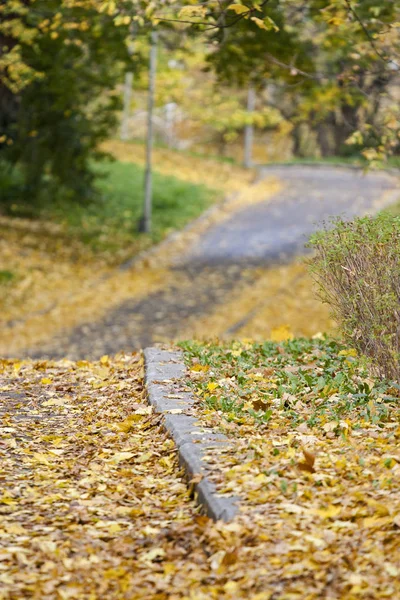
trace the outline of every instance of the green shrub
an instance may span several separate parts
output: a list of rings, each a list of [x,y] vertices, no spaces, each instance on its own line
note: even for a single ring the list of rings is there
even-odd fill
[[[373,371],[382,376],[394,379],[400,379],[400,217],[383,214],[375,218],[369,217],[360,218],[350,222],[337,220],[332,229],[327,229],[314,235],[310,245],[316,250],[316,256],[311,262],[311,270],[319,286],[321,298],[331,306],[333,314],[345,338],[356,349],[370,359]]]

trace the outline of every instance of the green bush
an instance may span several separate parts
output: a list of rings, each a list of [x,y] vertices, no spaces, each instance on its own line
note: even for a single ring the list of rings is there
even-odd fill
[[[370,359],[373,371],[382,376],[394,379],[400,379],[400,217],[383,214],[375,218],[369,217],[360,218],[350,222],[337,220],[332,229],[327,229],[314,235],[310,245],[316,250],[316,255],[311,262],[311,270],[319,286],[321,298],[331,306],[335,318],[345,338],[361,353]]]

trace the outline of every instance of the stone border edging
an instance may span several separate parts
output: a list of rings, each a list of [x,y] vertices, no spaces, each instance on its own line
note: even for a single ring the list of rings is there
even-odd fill
[[[312,163],[305,161],[297,161],[292,163],[288,162],[276,162],[256,164],[252,166],[259,172],[261,177],[263,171],[273,170],[275,168],[285,167],[292,168],[299,167],[300,169],[304,167],[328,168],[332,168],[338,170],[350,170],[363,172],[365,170],[365,166],[348,163],[330,163],[321,161]],[[400,179],[400,168],[388,167],[389,168],[376,169],[372,169],[368,172],[377,173],[384,173]]]
[[[145,381],[149,402],[155,412],[164,415],[163,424],[177,446],[179,461],[185,470],[188,481],[192,480],[198,503],[203,507],[205,513],[214,520],[231,521],[238,512],[238,497],[218,497],[215,485],[208,477],[211,471],[210,466],[203,459],[204,454],[222,446],[226,446],[230,443],[227,436],[199,427],[197,418],[188,414],[196,401],[194,396],[189,392],[180,390],[179,381],[185,376],[186,370],[183,360],[182,352],[161,350],[153,346],[144,350],[145,364]]]

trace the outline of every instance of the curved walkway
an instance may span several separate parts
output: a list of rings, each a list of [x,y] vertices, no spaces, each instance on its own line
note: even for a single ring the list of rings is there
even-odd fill
[[[273,198],[238,210],[222,222],[213,225],[196,239],[185,253],[172,259],[170,267],[177,275],[174,282],[140,300],[127,301],[110,311],[102,320],[84,324],[56,339],[46,347],[33,349],[23,354],[33,357],[68,357],[73,358],[94,357],[144,347],[155,342],[176,339],[185,332],[190,319],[204,316],[219,309],[223,312],[225,304],[238,284],[249,285],[257,278],[257,268],[267,266],[305,252],[305,245],[311,233],[335,216],[347,218],[374,212],[395,201],[400,194],[397,178],[382,172],[363,173],[357,170],[331,167],[277,166],[261,169],[260,177],[273,176],[281,180],[283,187]]]

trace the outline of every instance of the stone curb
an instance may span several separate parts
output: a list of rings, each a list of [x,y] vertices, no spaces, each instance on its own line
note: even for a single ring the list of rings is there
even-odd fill
[[[314,167],[318,169],[327,168],[331,168],[337,170],[350,170],[364,172],[365,168],[364,166],[346,163],[324,163],[323,161],[311,163],[306,161],[299,161],[295,163],[275,162],[261,164],[263,163],[253,165],[253,168],[257,169],[261,178],[264,171],[267,171],[282,167],[290,169],[301,169],[305,167]],[[400,168],[389,167],[388,168],[376,169],[371,169],[371,173],[382,173],[387,174],[396,178],[400,178]]]
[[[186,373],[182,351],[167,351],[152,347],[144,350],[145,364],[145,380],[149,402],[155,412],[164,415],[163,425],[176,444],[180,463],[185,470],[188,481],[193,481],[197,501],[205,513],[214,520],[230,521],[235,517],[239,510],[237,497],[222,497],[217,495],[215,484],[209,478],[211,471],[210,465],[203,460],[203,456],[222,446],[231,444],[226,436],[201,427],[197,424],[198,419],[190,414],[196,402],[195,398],[190,392],[182,391],[182,380]]]

